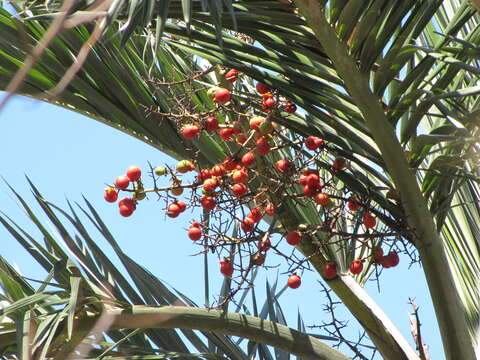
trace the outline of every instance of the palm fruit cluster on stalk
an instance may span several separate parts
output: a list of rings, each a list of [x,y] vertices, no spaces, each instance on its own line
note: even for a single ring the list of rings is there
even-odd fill
[[[124,175],[118,176],[113,184],[105,189],[104,199],[109,202],[116,202],[121,194],[127,194],[118,201],[120,215],[130,217],[148,193],[163,202],[166,217],[175,218],[187,210],[202,209],[204,217],[193,221],[187,230],[187,236],[205,252],[212,251],[218,255],[221,275],[236,279],[239,288],[248,283],[247,274],[256,266],[273,267],[265,264],[267,255],[275,254],[288,265],[288,286],[294,289],[300,286],[302,272],[308,269],[308,260],[292,250],[301,248],[303,241],[313,241],[320,248],[334,241],[351,241],[356,236],[368,245],[369,251],[351,261],[347,271],[357,276],[365,271],[364,263],[390,268],[399,264],[399,257],[394,249],[384,255],[380,242],[390,236],[388,225],[381,221],[382,213],[373,206],[369,198],[356,194],[345,187],[339,190],[337,186],[338,179],[349,170],[349,160],[339,155],[335,148],[317,134],[304,137],[287,131],[274,120],[298,111],[294,103],[281,97],[276,91],[259,82],[255,86],[258,98],[252,100],[249,109],[239,111],[231,90],[224,88],[215,88],[209,92],[215,108],[204,116],[176,117],[179,135],[188,143],[206,136],[227,145],[228,155],[212,166],[200,166],[195,158],[182,160],[173,167],[151,167],[147,172],[154,186],[146,189],[142,180],[142,170],[137,166],[130,166]],[[292,227],[284,218],[286,202],[293,206],[314,206],[323,221],[318,224],[302,224]],[[325,280],[335,280],[340,274],[339,264],[332,259],[326,259],[321,273]],[[234,83],[241,75],[236,69],[229,69],[224,75],[227,82]],[[354,234],[347,232],[339,225],[346,222],[353,223],[357,230]],[[292,249],[286,251],[283,242]]]

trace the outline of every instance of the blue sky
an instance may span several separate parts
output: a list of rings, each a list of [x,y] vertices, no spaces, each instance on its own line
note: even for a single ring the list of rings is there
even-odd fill
[[[137,165],[146,170],[148,160],[154,165],[166,163],[173,166],[175,162],[151,147],[116,130],[61,108],[16,96],[0,113],[3,135],[0,144],[0,174],[22,195],[34,203],[24,176],[28,175],[47,199],[61,207],[66,207],[66,199],[82,202],[82,194],[90,200],[107,223],[126,253],[161,279],[173,284],[199,304],[203,303],[203,256],[191,256],[198,250],[186,236],[186,228],[195,215],[187,212],[175,219],[165,218],[161,203],[153,199],[141,203],[132,217],[124,218],[119,215],[116,204],[108,204],[103,199],[104,184],[113,182],[116,176],[123,174],[129,165]],[[411,344],[408,314],[411,310],[407,300],[412,297],[419,306],[424,339],[430,346],[430,353],[433,359],[443,359],[439,334],[422,272],[417,264],[408,269],[408,264],[401,261],[400,267],[384,272],[381,281],[381,293],[377,292],[375,283],[366,284],[368,291],[392,319]],[[296,290],[287,290],[280,300],[290,326],[295,327],[298,307],[307,325],[320,324],[323,318],[322,306],[325,302],[317,282],[318,278],[312,273],[305,273],[302,279],[302,286]],[[26,253],[4,229],[0,227],[0,238],[3,244],[1,255],[12,263],[16,263],[25,276],[40,278],[45,276]],[[6,185],[0,182],[0,209],[26,228],[33,229]],[[211,294],[218,294],[222,279],[215,258],[211,257],[210,277],[212,282]],[[261,270],[262,276],[257,280],[258,293],[264,293],[266,275],[271,283],[275,280],[276,272]],[[355,337],[359,330],[352,325],[350,332]],[[280,283],[286,282],[287,275],[280,275]],[[346,313],[340,312],[341,317],[348,318]]]

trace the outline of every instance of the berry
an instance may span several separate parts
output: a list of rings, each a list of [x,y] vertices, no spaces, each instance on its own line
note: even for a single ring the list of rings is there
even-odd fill
[[[260,94],[262,94],[270,92],[270,88],[265,85],[265,84],[258,82],[257,81],[256,87],[256,91]]]
[[[121,205],[119,208],[119,210],[120,214],[124,217],[128,217],[132,215],[134,211],[134,209],[125,205]]]
[[[258,154],[263,155],[267,155],[271,150],[271,148],[267,138],[262,136],[263,137],[258,138],[256,142],[256,150]]]
[[[252,218],[248,217],[247,217],[242,220],[240,225],[242,229],[245,233],[253,232],[255,226],[255,222]]]
[[[254,130],[259,130],[260,126],[264,123],[265,123],[265,118],[257,116],[256,116],[252,118],[251,118],[249,122],[249,127]]]
[[[113,187],[107,187],[105,190],[104,195],[104,199],[108,202],[112,203],[118,200],[118,194],[116,191]]]
[[[271,109],[272,107],[276,105],[276,101],[273,97],[269,97],[269,98],[264,99],[262,103],[262,109],[266,111],[272,110]]]
[[[247,167],[251,166],[254,163],[255,159],[254,153],[251,151],[248,152],[242,156],[241,161],[244,166]]]
[[[247,186],[243,183],[237,183],[233,185],[230,188],[235,197],[240,197],[246,194],[248,190]]]
[[[178,200],[174,202],[179,208],[180,210],[180,212],[184,212],[186,209],[187,205],[184,201]]]
[[[245,183],[248,179],[248,175],[247,171],[243,168],[242,169],[233,171],[232,176],[232,181],[235,183]]]
[[[388,255],[384,256],[383,263],[382,265],[386,268],[394,267],[398,265],[399,263],[399,257],[396,251],[390,251]]]
[[[228,157],[224,160],[223,164],[225,168],[227,171],[231,171],[235,169],[238,164],[238,163],[236,160],[229,157]]]
[[[126,205],[127,206],[131,207],[135,209],[136,207],[135,201],[131,198],[128,197],[124,197],[119,201],[118,206]]]
[[[205,210],[210,211],[214,209],[216,205],[216,202],[214,198],[210,196],[204,195],[203,195],[200,200],[201,205]]]
[[[204,188],[206,192],[210,192],[214,191],[217,186],[218,186],[218,182],[217,178],[213,177],[212,178],[206,179],[203,183],[203,190]]]
[[[193,221],[190,227],[194,227],[201,228],[201,224],[197,221]]]
[[[288,113],[295,113],[297,109],[296,105],[293,102],[289,101],[283,106],[284,111],[286,111]]]
[[[199,240],[202,236],[202,230],[198,227],[191,226],[188,230],[188,235],[191,240],[195,241]]]
[[[276,211],[275,205],[272,203],[268,203],[265,209],[265,214],[268,216],[274,216]]]
[[[334,279],[337,275],[337,265],[335,262],[332,262],[328,263],[324,266],[323,271],[324,278],[328,280]]]
[[[208,116],[204,121],[204,126],[205,130],[210,131],[214,131],[218,129],[219,123],[217,118],[213,116]]]
[[[331,200],[329,195],[324,193],[319,193],[317,194],[316,194],[314,199],[316,203],[322,206],[327,206]]]
[[[131,166],[127,169],[126,176],[128,177],[130,181],[136,181],[140,180],[141,176],[141,169],[137,166]]]
[[[362,221],[363,225],[367,228],[374,228],[376,224],[376,219],[371,213],[365,212],[362,217]]]
[[[238,70],[234,69],[230,69],[229,71],[225,73],[224,77],[228,82],[233,83],[238,79]]]
[[[184,189],[178,185],[181,185],[179,184],[174,184],[174,188],[173,186],[170,190],[171,194],[175,196],[179,196],[183,193]]]
[[[230,91],[229,90],[224,88],[219,88],[215,93],[214,97],[214,101],[218,103],[223,104],[229,101],[230,101],[231,95]]]
[[[130,181],[130,179],[125,175],[120,175],[122,176],[118,176],[115,181],[115,186],[119,189],[124,190],[128,188]]]
[[[301,239],[301,233],[298,231],[289,231],[291,232],[287,233],[286,238],[287,243],[293,246],[297,245],[300,243]]]
[[[260,222],[263,217],[262,211],[260,207],[255,207],[248,213],[247,217],[251,218],[255,222],[257,223]]]
[[[174,218],[178,217],[178,216],[181,212],[181,208],[175,201],[167,206],[167,211],[166,213],[168,217]]]
[[[205,168],[200,170],[200,174],[197,176],[197,180],[200,182],[203,182],[208,179],[212,177],[213,175],[210,169]]]
[[[309,197],[313,197],[318,192],[318,188],[315,186],[305,185],[303,189],[303,192],[305,196]]]
[[[315,150],[322,146],[324,142],[323,140],[315,136],[310,136],[305,139],[305,146],[310,150]]]
[[[188,172],[194,170],[195,168],[194,164],[189,160],[183,160],[176,164],[176,169],[178,172],[183,174]]]
[[[293,165],[291,161],[287,159],[281,159],[276,162],[275,166],[279,172],[283,173],[284,174],[288,174],[292,171],[294,166]]]
[[[349,210],[353,212],[358,210],[362,207],[361,206],[356,198],[352,196],[353,197],[350,197],[347,203],[347,206]]]
[[[335,158],[332,164],[332,168],[337,171],[342,170],[345,168],[346,164],[346,159],[342,157],[339,157]]]
[[[363,264],[362,260],[358,259],[357,259],[353,261],[352,262],[349,267],[349,269],[351,273],[356,275],[361,273],[363,269]]]
[[[294,289],[298,288],[301,284],[301,279],[298,275],[294,274],[292,274],[288,279],[287,284],[290,288]]]
[[[233,273],[233,267],[232,263],[227,259],[225,258],[220,261],[220,271],[223,275],[227,277],[231,277]]]
[[[375,247],[372,251],[372,257],[374,262],[380,264],[383,260],[383,255],[384,253],[382,248],[380,247]]]
[[[234,129],[232,128],[221,128],[219,132],[220,137],[225,141],[231,141],[234,134]]]
[[[221,164],[219,164],[212,167],[211,172],[212,175],[215,176],[220,177],[226,174],[226,170],[224,166]]]
[[[265,254],[260,253],[256,253],[251,256],[251,261],[254,265],[259,266],[263,265],[265,261]]]
[[[160,176],[162,176],[166,174],[167,172],[167,170],[163,167],[156,167],[154,170],[155,175]]]
[[[312,173],[308,175],[306,179],[306,185],[307,185],[314,188],[319,189],[321,188],[320,179],[319,175],[315,173]]]
[[[199,132],[200,132],[200,128],[198,125],[194,124],[188,124],[190,125],[185,125],[182,129],[182,134],[185,138],[190,140],[196,137]]]

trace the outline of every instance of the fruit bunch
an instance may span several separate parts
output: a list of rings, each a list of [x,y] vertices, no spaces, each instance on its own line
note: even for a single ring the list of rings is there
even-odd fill
[[[374,207],[370,198],[357,194],[345,187],[338,189],[338,178],[350,172],[350,165],[345,157],[339,156],[336,148],[317,135],[303,137],[286,132],[276,120],[282,118],[282,113],[294,113],[298,110],[293,102],[281,98],[276,91],[261,83],[256,83],[259,98],[252,104],[250,112],[239,111],[229,89],[215,88],[209,93],[216,105],[214,110],[195,116],[175,116],[179,133],[187,142],[205,135],[225,144],[229,151],[227,156],[213,165],[200,164],[196,158],[182,160],[173,167],[150,167],[148,174],[153,183],[153,187],[145,188],[141,179],[142,172],[138,166],[128,167],[126,174],[117,177],[114,184],[105,189],[105,201],[116,202],[121,191],[130,194],[118,201],[121,216],[132,216],[139,201],[152,192],[164,200],[166,217],[176,218],[189,209],[199,208],[209,216],[208,226],[204,219],[193,221],[187,230],[188,237],[196,244],[217,254],[220,259],[220,271],[224,276],[237,278],[239,289],[246,280],[248,272],[256,266],[265,266],[267,254],[277,254],[287,263],[289,276],[287,283],[290,288],[298,288],[301,283],[300,273],[305,269],[306,259],[292,255],[292,249],[301,249],[304,242],[315,243],[319,250],[330,243],[359,238],[371,243],[371,252],[353,260],[348,269],[341,269],[333,259],[326,261],[321,273],[325,280],[335,280],[344,270],[356,276],[365,272],[364,263],[381,266],[385,268],[396,266],[400,260],[393,249],[384,257],[382,247],[375,246],[383,239],[394,238],[393,231],[383,222],[378,220],[383,214]],[[291,206],[310,206],[318,211],[322,220],[319,224],[292,224],[285,212],[287,202]],[[233,83],[240,77],[238,71],[231,69],[224,74],[226,81]],[[347,232],[340,224],[350,223],[355,232]],[[236,253],[231,253],[232,245],[236,245]]]

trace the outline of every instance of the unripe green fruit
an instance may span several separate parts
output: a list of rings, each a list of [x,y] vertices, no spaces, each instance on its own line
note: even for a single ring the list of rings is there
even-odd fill
[[[162,176],[166,174],[167,173],[167,169],[163,167],[156,167],[154,170],[155,175],[160,176]]]

